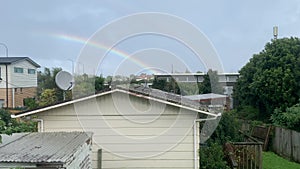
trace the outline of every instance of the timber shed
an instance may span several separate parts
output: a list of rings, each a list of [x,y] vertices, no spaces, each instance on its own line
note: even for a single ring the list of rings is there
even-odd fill
[[[92,134],[83,132],[45,132],[43,133],[16,133],[10,136],[6,135],[2,135],[2,144],[0,144],[0,168],[29,168],[36,169],[34,168],[69,169],[74,169],[76,168],[87,169],[91,168],[91,158],[90,156],[91,152]]]
[[[93,95],[46,107],[30,111],[12,115],[13,118],[31,118],[38,121],[38,128],[40,132],[79,131],[87,131],[93,133],[92,159],[92,169],[174,169],[199,168],[199,158],[198,154],[200,139],[200,121],[204,121],[208,118],[216,118],[220,116],[219,112],[208,111],[197,102],[182,97],[178,95],[144,87],[132,88],[117,88]]]

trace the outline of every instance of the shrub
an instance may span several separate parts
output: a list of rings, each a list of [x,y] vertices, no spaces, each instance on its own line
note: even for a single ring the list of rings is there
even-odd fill
[[[10,114],[9,112],[3,109],[0,109],[0,134],[9,134],[9,135],[13,133],[26,132],[32,132],[37,131],[36,124],[35,122],[30,122],[32,121],[26,122],[19,122],[14,119],[11,119]],[[0,137],[0,144],[1,142],[1,135]]]
[[[234,112],[227,112],[223,113],[220,121],[215,131],[212,135],[210,139],[211,142],[215,142],[220,144],[223,145],[227,142],[235,142],[242,141],[242,137],[240,133],[239,132],[240,127],[241,129],[241,125],[240,123],[235,116]]]
[[[222,148],[222,146],[216,143],[213,143],[209,145],[211,146],[200,148],[200,169],[229,169],[231,168],[227,166],[227,163],[224,158],[224,154]]]
[[[286,110],[284,113],[282,110],[278,109],[275,110],[271,117],[272,122],[276,125],[277,125],[288,128],[292,130],[300,131],[300,103],[299,103],[295,105],[286,109]]]

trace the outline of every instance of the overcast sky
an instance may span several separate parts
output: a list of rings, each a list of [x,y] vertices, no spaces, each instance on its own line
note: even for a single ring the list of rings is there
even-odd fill
[[[142,12],[160,12],[174,15],[184,19],[195,26],[211,41],[217,52],[225,72],[236,72],[248,62],[252,55],[261,51],[266,43],[270,41],[273,37],[273,26],[279,26],[279,38],[293,36],[300,37],[300,0],[252,0],[247,2],[238,0],[225,0],[221,1],[213,0],[209,1],[195,0],[186,1],[172,0],[153,0],[149,1],[133,0],[91,0],[87,1],[81,0],[53,0],[49,1],[31,0],[22,1],[18,0],[0,0],[0,42],[4,43],[9,47],[9,56],[26,56],[30,57],[43,67],[61,67],[67,71],[71,71],[73,61],[75,63],[86,40],[93,36],[100,28],[114,20],[131,14]],[[185,68],[176,67],[176,63],[170,62],[169,56],[172,54],[179,55],[180,59],[186,60],[189,69],[192,71],[200,70],[205,71],[201,64],[194,64],[187,61],[190,60],[190,53],[171,40],[163,37],[152,37],[147,35],[130,39],[119,45],[123,53],[136,53],[144,49],[154,48],[164,50],[162,53],[167,53],[165,58],[154,58],[159,62],[168,63],[164,70],[169,71],[173,70],[171,65],[175,64],[174,71],[184,71]],[[106,75],[112,74],[117,70],[115,66],[127,61],[124,58],[116,56],[119,53],[113,53],[106,56],[110,59],[99,67],[97,71]],[[5,50],[0,45],[0,55],[5,55]],[[138,73],[138,70],[127,70],[133,73]],[[158,53],[156,49],[154,53]]]

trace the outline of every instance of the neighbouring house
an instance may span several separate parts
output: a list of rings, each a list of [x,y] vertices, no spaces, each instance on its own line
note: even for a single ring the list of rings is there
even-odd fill
[[[91,169],[91,153],[92,137],[92,133],[78,132],[45,132],[43,133],[16,133],[10,136],[2,134],[2,142],[0,145],[0,168],[4,168],[8,169],[13,168],[30,168],[32,169],[37,168],[42,169],[40,168],[72,169],[76,168],[85,169]]]
[[[159,74],[155,74],[154,77],[160,79],[166,79],[166,81],[170,81],[171,78],[174,78],[176,82],[187,83],[202,83],[206,74],[207,73],[169,73],[171,74],[165,73],[157,73]],[[240,75],[239,73],[218,73],[219,81],[224,91],[224,94],[228,96],[229,96],[231,104],[232,103],[233,103],[232,95],[233,91],[233,88],[237,81]]]
[[[160,79],[165,79],[169,82],[171,78],[173,78],[178,82],[199,82],[199,83],[203,82],[204,78],[204,76],[207,74],[205,73],[158,73],[153,75],[155,76],[153,77]],[[218,73],[219,81],[223,87],[233,87],[239,77],[240,74],[238,73]]]
[[[12,108],[24,106],[23,102],[24,98],[36,97],[37,87],[37,70],[40,66],[35,62],[28,57],[0,57],[0,107],[8,107]]]
[[[200,121],[204,121],[208,118],[216,118],[220,116],[220,113],[214,112],[209,112],[198,103],[174,94],[163,92],[159,90],[142,87],[129,89],[117,88],[102,93],[35,110],[12,115],[13,118],[35,118],[39,123],[39,132],[46,132],[73,131],[82,131],[93,132],[92,165],[94,169],[119,169],[123,168],[130,169],[144,168],[151,169],[168,169],[172,168],[183,169],[192,168],[199,169],[199,148],[200,136],[199,132]],[[202,119],[199,119],[200,115]]]

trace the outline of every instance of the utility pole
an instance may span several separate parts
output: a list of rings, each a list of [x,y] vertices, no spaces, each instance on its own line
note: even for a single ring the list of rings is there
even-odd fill
[[[6,72],[6,109],[8,109],[8,70],[7,63],[5,64]],[[0,45],[4,46],[6,50],[6,56],[8,59],[8,48],[6,44],[4,43],[0,43]]]

